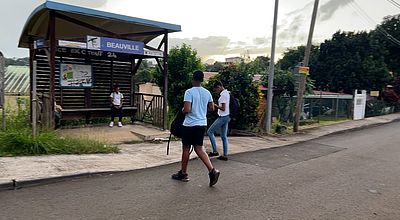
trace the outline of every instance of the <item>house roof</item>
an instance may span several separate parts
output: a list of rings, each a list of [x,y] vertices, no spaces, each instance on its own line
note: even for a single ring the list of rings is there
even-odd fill
[[[147,43],[160,35],[164,32],[172,33],[181,31],[181,26],[179,25],[172,24],[149,20],[112,13],[76,6],[56,2],[46,1],[45,3],[37,7],[31,14],[27,20],[22,32],[19,42],[19,47],[29,48],[30,40],[34,40],[42,38],[45,39],[47,35],[49,23],[49,12],[53,11],[61,15],[108,31],[120,35],[129,40],[141,41]],[[86,35],[113,37],[109,35],[77,25],[63,19],[56,19],[56,39],[73,40],[86,39]],[[140,34],[138,35],[133,35],[131,34]]]
[[[217,73],[219,72],[203,72],[204,74],[204,81],[209,81],[210,79],[211,78],[219,74]]]
[[[29,67],[27,66],[9,66],[6,68],[5,77],[5,94],[10,95],[29,95],[29,82],[30,84],[29,75]]]

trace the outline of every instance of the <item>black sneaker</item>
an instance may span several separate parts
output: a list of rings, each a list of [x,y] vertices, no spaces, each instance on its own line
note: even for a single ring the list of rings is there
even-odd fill
[[[209,151],[208,156],[211,157],[219,156],[219,153],[217,152],[210,152]]]
[[[214,169],[209,173],[209,177],[210,181],[209,186],[211,187],[217,183],[220,175],[220,171],[219,171],[215,169]]]
[[[188,174],[182,174],[184,173],[180,170],[178,173],[174,174],[170,177],[172,177],[172,179],[181,181],[186,182],[188,182],[189,181]]]
[[[220,160],[225,161],[229,160],[228,159],[228,157],[226,156],[220,156],[216,159]]]

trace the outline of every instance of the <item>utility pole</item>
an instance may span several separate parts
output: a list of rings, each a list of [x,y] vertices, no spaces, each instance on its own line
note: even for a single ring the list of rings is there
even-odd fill
[[[297,93],[297,97],[296,108],[294,124],[293,131],[297,132],[299,128],[300,118],[301,113],[303,108],[304,96],[306,82],[306,78],[308,73],[304,74],[299,72],[299,87]],[[316,20],[319,2],[319,0],[315,0],[312,16],[310,28],[308,38],[307,46],[306,46],[304,58],[302,66],[307,68],[309,64],[309,60],[311,51],[313,34]]]
[[[268,85],[267,102],[266,123],[266,129],[267,133],[271,133],[272,112],[273,96],[274,76],[274,69],[275,50],[276,40],[277,24],[278,10],[279,0],[275,0],[275,8],[274,12],[273,31],[272,39],[271,52],[271,57],[269,66]]]
[[[5,77],[5,60],[3,55],[1,51],[0,52],[0,107],[2,110],[2,129],[5,130],[6,128],[6,122],[5,105],[5,83],[4,85]]]

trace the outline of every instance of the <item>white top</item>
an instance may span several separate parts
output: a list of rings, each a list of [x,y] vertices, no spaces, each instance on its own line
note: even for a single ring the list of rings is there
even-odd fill
[[[112,92],[110,96],[112,99],[112,104],[115,106],[120,106],[122,102],[123,97],[124,98],[123,94],[119,92],[120,93],[113,92],[113,94]]]
[[[225,103],[225,111],[223,111],[220,109],[218,109],[218,115],[222,117],[224,116],[228,116],[230,113],[229,104],[230,106],[230,95],[229,91],[225,89],[220,94],[220,96],[218,100],[218,104],[221,108],[222,106],[222,104]]]
[[[211,93],[209,91],[202,87],[194,87],[190,89],[188,89],[185,93],[184,98],[184,102],[190,102],[192,106],[191,111],[192,112],[187,113],[185,117],[185,119],[183,125],[188,127],[199,126],[207,126],[207,118],[206,116],[208,107],[208,103],[212,103],[213,101]]]

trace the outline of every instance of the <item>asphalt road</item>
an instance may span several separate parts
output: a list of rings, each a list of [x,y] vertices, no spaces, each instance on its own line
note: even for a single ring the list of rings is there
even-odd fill
[[[62,182],[10,191],[0,191],[0,219],[285,219],[385,219],[400,220],[400,122],[385,125],[338,135],[334,135],[295,145],[232,156],[228,162],[214,160],[215,166],[221,170],[220,182],[213,188],[208,188],[208,178],[206,170],[198,160],[191,161],[189,167],[191,182],[185,183],[171,180],[169,175],[178,170],[178,164],[112,175],[73,179]]]

